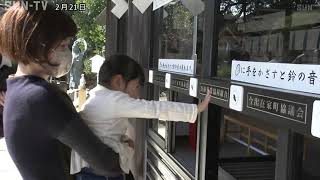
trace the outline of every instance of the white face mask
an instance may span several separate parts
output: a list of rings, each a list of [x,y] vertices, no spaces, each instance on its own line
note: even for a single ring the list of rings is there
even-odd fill
[[[66,50],[54,50],[52,53],[52,57],[50,60],[50,64],[46,64],[45,66],[50,66],[45,68],[50,71],[50,75],[54,77],[59,78],[65,75],[70,71],[72,64],[72,52],[68,49]]]
[[[3,55],[2,57],[2,61],[0,65],[0,69],[3,65],[4,66],[12,67],[12,65],[11,61],[8,57]]]

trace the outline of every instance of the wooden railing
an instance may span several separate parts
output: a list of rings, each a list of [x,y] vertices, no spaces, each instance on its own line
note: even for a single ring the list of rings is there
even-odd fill
[[[267,154],[269,154],[269,152],[274,152],[274,154],[277,150],[277,149],[274,145],[269,142],[271,141],[276,142],[277,140],[277,134],[273,132],[268,131],[250,124],[243,122],[237,118],[232,117],[227,115],[224,115],[224,123],[223,142],[226,138],[235,139],[239,141],[244,141],[247,147],[247,153],[250,154],[252,150],[254,146],[257,150],[258,149]],[[237,128],[238,126],[237,130],[231,129],[228,127],[232,124],[234,124]],[[264,139],[262,140],[253,135],[254,133],[260,136],[264,137]],[[259,145],[264,148],[262,150],[260,147],[255,147],[256,146],[254,145]]]

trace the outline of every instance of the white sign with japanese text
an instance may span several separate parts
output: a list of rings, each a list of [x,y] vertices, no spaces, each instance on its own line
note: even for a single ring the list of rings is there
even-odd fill
[[[265,95],[249,92],[245,93],[247,94],[246,101],[247,108],[257,111],[273,115],[279,117],[284,118],[288,120],[293,121],[300,123],[305,124],[307,123],[308,105],[304,103],[301,103],[288,100],[277,97],[273,97]]]
[[[320,65],[289,64],[281,63],[255,62],[244,61],[240,61],[232,60],[232,66],[231,79],[237,81],[279,88],[304,92],[320,94]]]
[[[158,69],[159,71],[170,72],[181,74],[184,74],[193,75],[195,71],[195,62],[194,60],[180,59],[159,59],[158,64]]]
[[[153,11],[156,10],[169,3],[174,0],[153,0]]]

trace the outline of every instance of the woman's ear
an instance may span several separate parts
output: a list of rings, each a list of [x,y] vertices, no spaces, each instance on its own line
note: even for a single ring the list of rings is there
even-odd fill
[[[123,75],[116,75],[112,77],[111,82],[111,87],[114,89],[112,90],[123,91],[125,88],[125,82],[122,76]]]

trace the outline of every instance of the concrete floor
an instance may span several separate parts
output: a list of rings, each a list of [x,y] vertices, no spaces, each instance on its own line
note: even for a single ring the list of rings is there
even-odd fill
[[[0,140],[0,179],[3,180],[22,180],[22,179],[16,167],[11,159],[9,154],[7,151],[6,145],[3,137]]]

